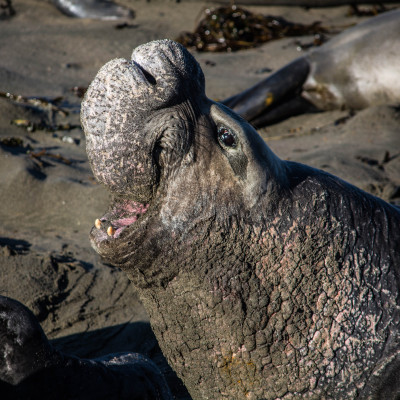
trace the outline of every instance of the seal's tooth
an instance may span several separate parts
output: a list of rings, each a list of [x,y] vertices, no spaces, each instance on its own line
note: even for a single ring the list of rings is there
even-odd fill
[[[98,229],[100,229],[101,225],[101,223],[100,219],[96,219],[95,222],[95,227]]]
[[[107,230],[108,237],[109,236],[113,236],[115,232],[114,228],[111,226],[109,226]]]

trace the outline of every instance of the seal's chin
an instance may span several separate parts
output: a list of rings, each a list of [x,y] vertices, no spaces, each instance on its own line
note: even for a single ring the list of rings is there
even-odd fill
[[[116,200],[107,213],[100,218],[96,219],[95,226],[92,230],[91,235],[95,242],[98,242],[106,240],[118,239],[124,230],[138,221],[147,211],[149,207],[149,203],[142,203],[126,199],[122,200]]]

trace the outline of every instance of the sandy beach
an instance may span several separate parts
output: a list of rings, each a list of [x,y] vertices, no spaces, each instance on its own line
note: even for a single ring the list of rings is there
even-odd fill
[[[57,107],[26,105],[26,101],[0,95],[0,293],[17,299],[32,309],[55,346],[64,351],[83,357],[95,357],[112,352],[131,351],[143,353],[155,361],[166,375],[176,397],[181,400],[189,397],[160,352],[146,314],[125,274],[102,261],[90,246],[88,234],[96,218],[107,209],[109,194],[94,181],[86,156],[84,135],[80,127],[79,114],[80,98],[72,88],[87,87],[101,66],[113,58],[129,58],[133,48],[148,41],[165,38],[175,39],[182,31],[193,31],[205,8],[219,6],[210,2],[126,0],[119,2],[135,10],[135,18],[124,21],[105,21],[68,18],[46,0],[21,0],[14,2],[16,16],[0,19],[0,92],[28,97],[59,98]],[[400,205],[400,107],[396,103],[372,107],[352,113],[347,109],[297,116],[258,131],[280,158],[302,162],[330,172],[387,201]],[[227,53],[201,53],[191,50],[204,70],[208,97],[221,100],[249,87],[300,55],[299,45],[312,42],[312,36],[282,38],[249,50]],[[322,8],[247,6],[250,10],[264,14],[278,15],[295,22],[308,23],[319,21],[330,30],[329,37],[369,17],[348,16],[349,6]]]

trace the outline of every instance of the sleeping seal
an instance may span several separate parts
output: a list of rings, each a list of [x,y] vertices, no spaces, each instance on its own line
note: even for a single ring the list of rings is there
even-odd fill
[[[131,18],[135,15],[133,11],[123,6],[118,5],[111,0],[52,0],[53,4],[61,11],[65,14],[72,17],[83,18],[107,20],[114,20],[126,18]]]
[[[191,54],[175,42],[163,39],[134,49],[131,60],[115,59],[103,66],[91,84],[82,103],[81,120],[86,136],[87,153],[94,175],[115,196],[108,211],[98,218],[90,234],[93,248],[107,260],[125,270],[138,290],[163,353],[186,385],[193,399],[336,399],[396,399],[400,394],[400,254],[400,209],[366,193],[334,176],[298,163],[280,160],[270,149],[250,124],[226,107],[207,98],[202,70]]]
[[[350,109],[360,109],[373,105],[399,103],[400,99],[400,82],[398,78],[400,71],[400,10],[394,10],[372,18],[341,33],[322,46],[295,60],[252,87],[222,102],[256,126],[262,126],[280,119],[313,109],[324,110],[345,108]]]
[[[125,353],[110,355],[93,360],[81,359],[58,352],[51,346],[38,322],[31,311],[19,302],[8,297],[0,296],[0,387],[1,399],[12,400],[41,399],[45,400],[64,399],[72,399],[90,400],[101,399],[172,400],[172,396],[162,375],[154,363],[145,357],[135,353]]]

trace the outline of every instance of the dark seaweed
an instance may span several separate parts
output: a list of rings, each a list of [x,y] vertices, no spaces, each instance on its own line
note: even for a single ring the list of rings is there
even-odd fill
[[[69,131],[73,129],[80,128],[80,125],[76,125],[68,123],[62,124],[50,124],[43,120],[37,123],[30,120],[24,119],[16,119],[11,121],[11,124],[21,127],[25,129],[29,132],[33,132],[39,130],[48,132],[61,131]]]
[[[35,122],[24,118],[19,118],[11,120],[11,124],[24,128],[29,132],[33,132],[39,130],[50,132],[59,131],[69,131],[76,128],[80,129],[80,125],[76,125],[68,123],[59,124],[55,123],[56,115],[60,114],[63,117],[69,116],[69,112],[64,107],[64,106],[72,108],[70,104],[64,101],[63,97],[50,98],[40,97],[27,97],[6,92],[0,92],[0,96],[21,107],[32,110],[38,113],[41,117],[39,122]],[[85,88],[76,87],[76,91],[84,93]]]
[[[28,152],[28,156],[35,161],[36,161],[40,168],[44,168],[42,167],[47,163],[42,159],[45,158],[51,158],[51,159],[59,161],[67,165],[71,165],[72,161],[64,157],[59,154],[54,154],[45,149],[35,152]]]
[[[272,16],[265,16],[261,14],[253,13],[243,8],[234,5],[205,10],[205,17],[199,22],[198,26],[194,32],[183,32],[176,40],[186,47],[194,47],[199,51],[210,51],[214,52],[233,51],[255,47],[268,41],[290,36],[312,35],[326,33],[327,31],[318,21],[310,25],[305,25],[288,21],[282,17]]]
[[[17,148],[22,147],[24,146],[23,141],[21,138],[13,137],[7,137],[5,138],[1,138],[0,141],[0,145],[13,148]]]
[[[28,106],[40,110],[50,112],[56,112],[61,114],[64,116],[68,116],[68,111],[57,105],[62,102],[63,98],[61,97],[52,98],[52,99],[41,97],[26,97],[21,95],[17,95],[7,92],[0,92],[0,96],[9,100],[17,104],[24,106]]]

